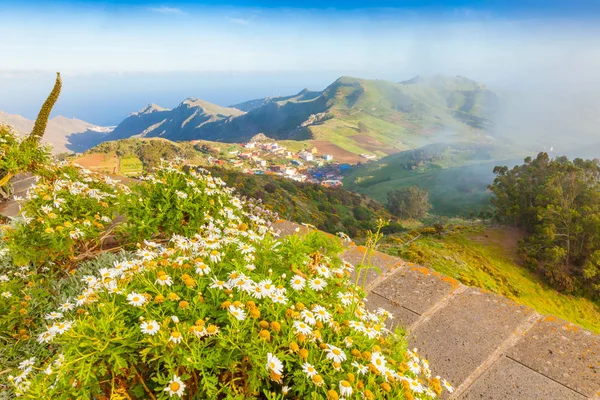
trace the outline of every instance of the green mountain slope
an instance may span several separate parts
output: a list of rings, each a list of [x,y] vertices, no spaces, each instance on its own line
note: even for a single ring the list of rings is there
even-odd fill
[[[378,161],[354,169],[344,180],[344,186],[348,189],[364,194],[382,202],[387,201],[387,193],[399,187],[415,185],[428,191],[433,213],[443,215],[465,215],[476,214],[487,209],[489,196],[487,185],[492,183],[494,178],[493,169],[495,165],[517,165],[525,155],[509,147],[500,147],[496,145],[469,143],[437,143],[386,157]]]
[[[317,147],[327,145],[355,155],[366,153],[382,156],[436,142],[491,140],[485,135],[491,126],[491,118],[500,103],[498,96],[481,84],[461,77],[436,76],[431,78],[417,78],[403,82],[397,82],[341,77],[321,92],[302,91],[294,96],[259,99],[224,108],[197,100],[186,100],[173,110],[158,109],[134,114],[120,124],[107,140],[136,136],[149,137],[162,137],[172,140],[185,140],[200,139],[216,141],[241,142],[259,133],[278,139],[314,140]]]

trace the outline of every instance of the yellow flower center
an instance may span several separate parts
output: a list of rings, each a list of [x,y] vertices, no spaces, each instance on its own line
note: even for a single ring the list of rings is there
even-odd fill
[[[181,333],[176,331],[171,333],[172,337],[177,338],[181,337]]]
[[[178,382],[171,382],[169,386],[171,390],[175,392],[179,390],[181,386]]]
[[[161,281],[165,281],[169,279],[168,278],[166,275],[161,275],[157,278],[160,279]]]
[[[352,386],[350,384],[348,381],[343,380],[342,382],[341,380],[341,385],[347,388]]]
[[[339,351],[341,350],[335,349],[332,351],[335,355],[340,355],[341,352]]]
[[[134,302],[138,302],[140,299],[140,298],[136,296],[132,298],[133,303]]]

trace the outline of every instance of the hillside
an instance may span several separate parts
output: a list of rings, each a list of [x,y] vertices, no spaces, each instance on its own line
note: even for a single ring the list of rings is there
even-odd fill
[[[342,188],[331,188],[312,183],[302,183],[273,175],[257,175],[247,174],[228,168],[211,166],[207,159],[211,155],[225,155],[229,152],[242,149],[240,145],[211,142],[201,142],[193,144],[186,142],[173,142],[159,137],[146,139],[129,139],[103,143],[81,155],[73,156],[71,160],[91,170],[127,176],[136,176],[143,172],[147,172],[159,166],[161,160],[186,159],[188,163],[202,166],[224,180],[229,186],[234,187],[242,195],[262,201],[267,209],[277,212],[280,217],[295,222],[312,224],[320,229],[333,234],[341,231],[352,236],[363,236],[367,230],[374,230],[378,219],[394,219],[381,204],[365,196],[350,192]]]
[[[176,141],[198,139],[229,142],[242,142],[259,133],[278,139],[308,140],[323,152],[352,157],[353,162],[360,162],[360,154],[373,154],[383,156],[407,149],[416,148],[428,143],[454,141],[493,140],[483,132],[492,131],[492,117],[501,102],[498,96],[481,84],[462,77],[435,76],[431,78],[416,78],[403,82],[397,82],[341,77],[321,92],[302,91],[293,96],[257,99],[224,108],[195,99],[188,99],[172,110],[152,106],[133,114],[122,122],[106,140],[112,140],[130,137],[161,137]]]
[[[433,207],[432,212],[441,215],[461,215],[466,216],[485,211],[489,204],[489,193],[486,188],[494,179],[493,168],[497,165],[516,165],[526,154],[508,147],[488,144],[460,143],[438,143],[424,146],[418,149],[391,155],[380,160],[354,169],[344,180],[344,186],[348,189],[367,195],[381,202],[387,201],[387,193],[399,187],[415,185],[427,191]]]
[[[42,141],[47,144],[51,145],[55,154],[66,152],[78,152],[83,151],[105,140],[112,128],[99,126],[74,118],[67,118],[63,116],[56,116],[48,121],[47,129]],[[33,129],[34,121],[15,114],[10,114],[0,111],[0,123],[8,124],[16,131],[23,135],[28,133]]]
[[[517,253],[517,242],[524,236],[522,232],[512,228],[505,228],[474,226],[474,227],[452,230],[440,238],[426,234],[408,246],[401,246],[394,237],[386,238],[386,242],[382,248],[387,253],[399,256],[410,261],[430,267],[439,272],[456,279],[467,285],[479,287],[504,296],[531,307],[540,313],[555,315],[591,330],[600,333],[600,304],[589,299],[561,293],[552,288],[538,276],[521,265]]]

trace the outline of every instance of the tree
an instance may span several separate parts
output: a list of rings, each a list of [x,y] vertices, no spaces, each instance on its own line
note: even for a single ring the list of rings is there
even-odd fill
[[[540,153],[535,159],[527,158],[524,164],[509,170],[505,167],[495,167],[494,172],[497,176],[490,188],[493,194],[494,216],[496,220],[522,228],[529,234],[520,244],[519,252],[526,266],[538,271],[554,286],[563,291],[588,293],[593,296],[600,296],[600,187],[600,165],[597,160],[588,160],[576,159],[570,162],[565,156],[551,160],[546,153]]]
[[[400,188],[388,193],[388,208],[391,213],[396,216],[403,219],[419,219],[425,216],[432,206],[429,202],[428,192],[419,188],[416,186],[409,186]]]

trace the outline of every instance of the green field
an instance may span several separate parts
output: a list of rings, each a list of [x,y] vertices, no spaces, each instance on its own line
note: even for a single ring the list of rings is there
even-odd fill
[[[540,277],[520,266],[516,252],[517,242],[521,235],[518,231],[504,228],[492,228],[475,227],[448,234],[441,239],[430,236],[424,236],[408,246],[397,246],[393,237],[387,239],[381,250],[394,255],[399,255],[409,260],[429,267],[439,272],[459,280],[465,284],[479,287],[502,295],[534,309],[540,313],[556,316],[600,334],[600,304],[587,299],[561,293],[544,283]]]

